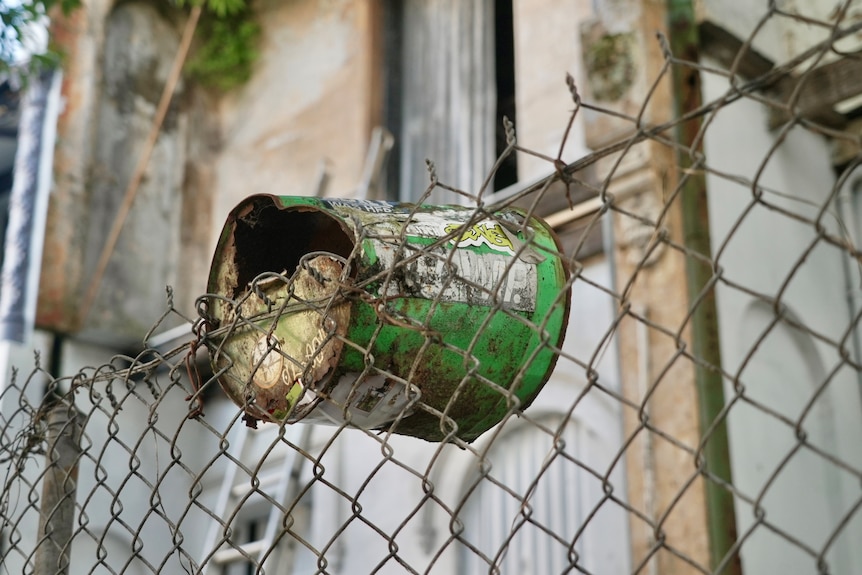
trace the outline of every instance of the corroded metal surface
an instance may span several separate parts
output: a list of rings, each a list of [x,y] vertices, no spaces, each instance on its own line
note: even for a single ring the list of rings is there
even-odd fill
[[[237,329],[214,359],[216,370],[224,370],[221,384],[230,397],[256,419],[276,421],[283,420],[292,412],[307,386],[322,386],[337,364],[343,345],[343,338],[349,318],[350,304],[343,301],[324,312],[315,303],[324,302],[335,293],[342,268],[339,262],[321,255],[298,270],[290,282],[276,276],[260,281],[236,309],[228,311],[234,315],[222,319],[227,322],[236,321],[239,315],[255,319],[253,323]]]
[[[225,333],[210,344],[214,367],[226,392],[253,419],[293,423],[302,419],[377,428],[437,441],[455,437],[471,441],[505,417],[511,409],[528,406],[549,376],[565,331],[569,300],[566,271],[560,259],[557,239],[544,223],[512,208],[492,214],[455,206],[418,206],[371,201],[255,196],[238,205],[227,220],[212,265],[208,292],[221,296],[212,303],[213,320]]]

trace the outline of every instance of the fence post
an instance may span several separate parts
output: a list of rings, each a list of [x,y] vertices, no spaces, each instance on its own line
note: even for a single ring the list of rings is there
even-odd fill
[[[81,451],[80,443],[81,433],[77,410],[74,405],[63,400],[50,401],[46,418],[46,469],[42,479],[42,491],[37,544],[34,557],[34,575],[66,575],[69,571],[79,463]]]
[[[686,258],[686,273],[688,300],[694,307],[691,317],[691,353],[701,361],[695,365],[695,380],[698,396],[702,456],[706,473],[730,485],[732,478],[726,418],[718,419],[725,406],[715,291],[715,263],[711,261],[711,244],[705,173],[699,169],[703,151],[700,136],[702,117],[698,116],[676,125],[676,138],[682,149],[690,153],[678,153],[680,199],[684,246],[692,251],[705,257],[701,260],[690,256]],[[673,100],[676,117],[680,118],[702,106],[700,70],[695,66],[699,60],[699,34],[692,0],[668,0],[669,36],[670,49],[675,58],[694,65],[676,63],[672,68]],[[733,494],[718,482],[706,477],[705,488],[711,569],[729,575],[740,575],[742,570],[738,552],[733,550],[737,537]]]

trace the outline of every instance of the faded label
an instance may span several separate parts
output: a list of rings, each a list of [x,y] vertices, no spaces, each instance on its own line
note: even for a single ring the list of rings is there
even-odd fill
[[[330,422],[339,425],[345,424],[345,411],[349,412],[349,421],[351,425],[366,429],[374,429],[390,423],[398,417],[410,415],[409,398],[405,385],[379,375],[361,377],[356,373],[348,373],[341,377],[335,386],[328,390],[326,399],[320,402],[314,410],[304,420],[308,422]]]
[[[325,351],[326,344],[330,342],[324,330],[320,327],[309,341],[297,341],[296,346],[302,349],[297,355],[298,362],[289,361],[285,363],[282,376],[283,381],[287,386],[297,382],[314,385],[322,377],[329,367],[323,364],[327,358]],[[311,381],[303,381],[303,374],[307,368],[311,377]]]
[[[503,252],[511,255],[515,255],[515,248],[514,243],[502,225],[493,221],[484,221],[475,224],[461,232],[460,238],[456,237],[453,241],[457,247],[462,247],[473,246],[478,247],[484,245],[494,250]],[[452,223],[445,226],[443,230],[445,235],[458,232],[464,224]]]
[[[529,312],[535,311],[538,281],[536,265],[502,254],[482,253],[461,249],[451,251],[439,249],[413,256],[410,249],[402,252],[400,260],[396,262],[397,249],[394,245],[375,242],[376,254],[385,268],[396,268],[400,272],[392,274],[391,284],[385,287],[385,295],[403,295],[476,305],[493,306],[497,304],[506,309]]]
[[[253,382],[262,388],[268,389],[277,383],[281,377],[284,363],[284,358],[280,350],[280,345],[278,341],[273,341],[270,346],[270,336],[264,335],[258,341],[252,350],[251,365],[253,372]]]
[[[331,209],[341,212],[355,210],[372,213],[392,213],[396,205],[392,203],[380,200],[346,199],[326,199],[322,202]]]

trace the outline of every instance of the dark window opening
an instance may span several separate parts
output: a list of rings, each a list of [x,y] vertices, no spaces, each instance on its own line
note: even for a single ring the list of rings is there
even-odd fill
[[[512,0],[477,2],[471,10],[458,3],[442,4],[424,0],[383,0],[380,16],[383,30],[382,53],[379,59],[383,67],[382,116],[385,127],[393,134],[395,142],[387,166],[387,199],[414,199],[425,190],[428,179],[423,158],[435,160],[441,181],[474,192],[507,146],[502,116],[516,122],[514,21]],[[511,154],[494,174],[493,189],[499,190],[518,182],[516,154]],[[469,94],[464,91],[485,89],[492,84],[496,88],[489,94]],[[456,64],[452,59],[453,50],[462,62]],[[464,79],[465,70],[469,70],[471,78]],[[469,127],[458,122],[471,122]],[[468,18],[466,24],[458,18]]]
[[[383,56],[380,60],[383,67],[384,88],[383,93],[383,122],[394,138],[394,144],[390,152],[385,171],[385,199],[395,201],[399,200],[399,191],[401,166],[402,108],[403,81],[401,71],[403,63],[403,39],[404,27],[403,0],[385,0],[382,11],[383,27]]]
[[[511,0],[499,1],[495,4],[495,65],[497,98],[496,151],[498,159],[507,146],[505,130],[503,120],[504,116],[514,123],[516,122],[515,57],[514,36],[513,5]],[[517,183],[518,179],[516,153],[511,153],[501,165],[496,173],[493,186],[494,190],[500,190]]]
[[[2,266],[5,238],[5,232],[8,224],[10,196],[13,183],[13,170],[16,151],[17,147],[18,125],[20,118],[20,93],[12,86],[8,80],[0,80],[0,266]]]

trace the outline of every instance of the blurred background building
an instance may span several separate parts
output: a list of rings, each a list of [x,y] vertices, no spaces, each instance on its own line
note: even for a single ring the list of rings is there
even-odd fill
[[[687,290],[684,213],[678,201],[677,149],[658,138],[634,138],[678,114],[679,93],[663,70],[668,56],[655,35],[678,15],[677,3],[640,0],[330,0],[260,1],[251,5],[260,29],[259,54],[248,82],[225,93],[180,78],[156,139],[149,139],[159,101],[181,43],[186,13],[146,1],[92,0],[52,25],[53,36],[67,53],[45,120],[56,131],[46,211],[33,230],[41,250],[33,324],[23,344],[5,343],[5,369],[27,374],[39,349],[41,366],[56,377],[142,351],[144,337],[166,308],[167,285],[176,311],[194,320],[222,223],[231,208],[252,193],[416,201],[429,185],[425,158],[433,159],[440,182],[476,194],[490,173],[487,202],[509,198],[555,171],[554,158],[567,163],[630,140],[578,173],[579,185],[557,184],[534,209],[556,227],[564,247],[583,267],[573,287],[569,330],[556,372],[529,411],[476,441],[476,453],[400,437],[375,442],[365,432],[321,427],[290,431],[290,441],[320,458],[326,482],[314,482],[315,466],[293,460],[284,442],[255,468],[279,430],[237,431],[235,406],[219,393],[207,395],[206,424],[233,439],[240,432],[258,446],[235,452],[248,467],[276,482],[289,462],[295,483],[312,485],[293,513],[294,531],[304,533],[304,542],[282,540],[280,573],[406,572],[480,573],[510,536],[503,573],[559,573],[573,562],[592,573],[689,573],[718,561],[722,528],[740,544],[743,572],[810,573],[820,549],[835,573],[851,573],[862,561],[859,471],[862,467],[858,316],[860,309],[858,260],[824,238],[824,230],[856,240],[862,225],[857,164],[860,83],[857,35],[848,35],[832,53],[812,61],[803,53],[835,31],[813,23],[835,21],[834,2],[783,3],[781,11],[737,0],[706,0],[688,26],[697,39],[692,57],[709,70],[691,90],[702,102],[732,100],[735,85],[779,71],[759,94],[795,102],[790,121],[773,107],[750,96],[706,115],[698,143],[706,157],[704,218],[717,282],[714,326],[722,369],[717,397],[724,406],[733,490],[709,488],[690,455],[705,448],[697,362],[686,355],[693,295]],[[88,515],[91,536],[75,550],[82,563],[104,549],[103,571],[153,572],[143,558],[176,546],[176,536],[145,523],[151,503],[127,482],[130,457],[118,453],[115,469],[81,469],[81,492],[99,492],[105,510]],[[215,433],[185,422],[186,400],[176,391],[159,402],[158,417],[164,429],[182,428],[183,465],[203,471],[219,448]],[[94,451],[116,439],[132,444],[148,434],[151,411],[98,412],[88,423]],[[0,209],[9,196],[21,95],[0,85]],[[167,507],[184,508],[191,492],[216,510],[232,464],[222,457],[197,484],[180,474]],[[271,505],[252,496],[233,519],[235,544],[253,544],[263,536]],[[144,153],[151,154],[102,276],[99,261]],[[190,338],[190,325],[174,313],[149,340],[163,351]],[[207,515],[195,509],[201,529],[183,532],[183,548],[208,553]],[[503,115],[514,121],[520,153],[493,170],[507,144]],[[242,554],[220,554],[210,561],[225,573],[247,573]],[[116,502],[141,521],[140,530],[117,529]],[[564,80],[569,72],[586,106],[568,126],[575,102]],[[513,534],[527,492],[533,492],[531,521]],[[144,466],[168,459],[161,446],[137,454]],[[442,507],[457,508],[466,542],[451,539],[453,517]],[[436,189],[431,203],[469,203],[463,196]],[[172,558],[156,572],[179,572],[183,561]],[[347,521],[358,513],[342,494],[361,502],[363,521]],[[547,458],[561,440],[570,458]],[[812,73],[823,90],[793,80]],[[606,193],[622,209],[602,212]],[[675,551],[655,549],[658,531]],[[12,414],[17,403],[6,395],[2,408]],[[145,548],[130,561],[139,534]]]

